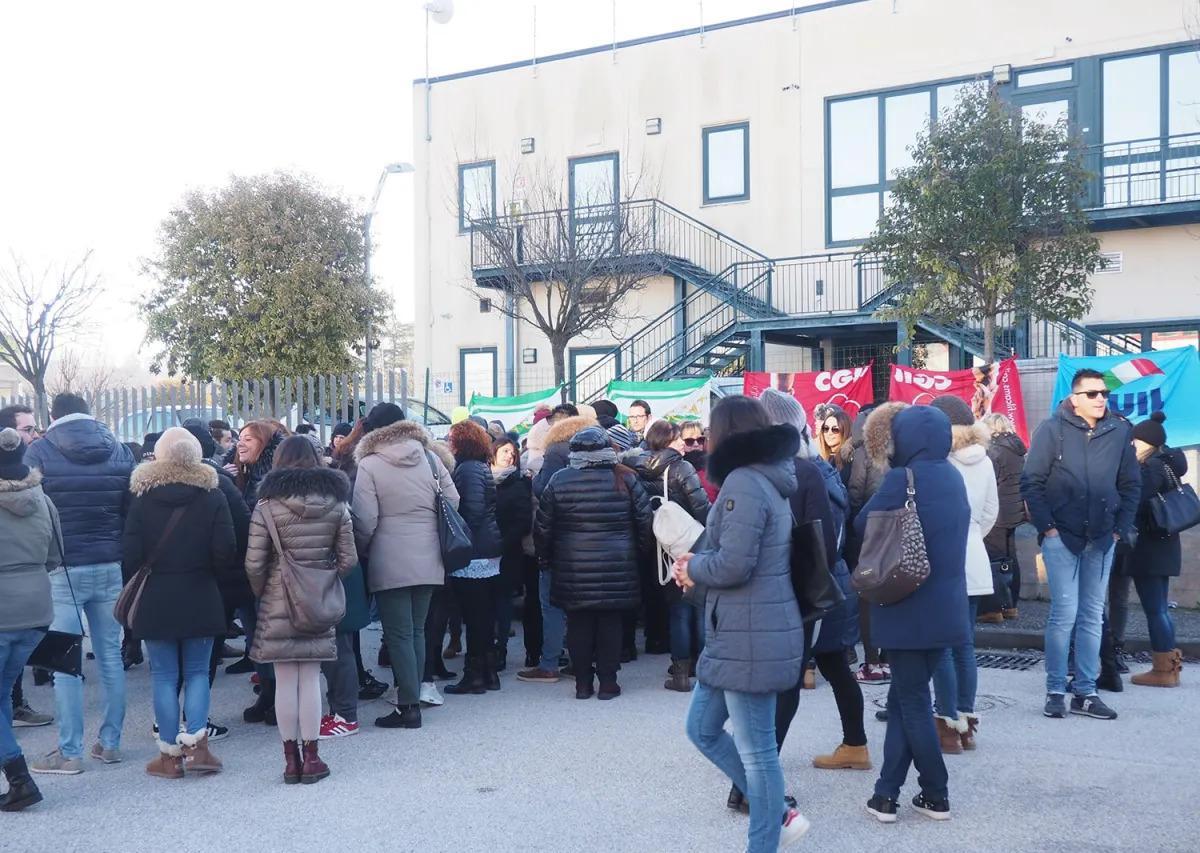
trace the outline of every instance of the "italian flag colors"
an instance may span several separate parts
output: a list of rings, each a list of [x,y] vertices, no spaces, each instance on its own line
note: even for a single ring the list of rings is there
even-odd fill
[[[1109,390],[1114,391],[1125,385],[1151,375],[1161,375],[1165,372],[1149,358],[1134,358],[1116,365],[1104,372],[1104,380]]]

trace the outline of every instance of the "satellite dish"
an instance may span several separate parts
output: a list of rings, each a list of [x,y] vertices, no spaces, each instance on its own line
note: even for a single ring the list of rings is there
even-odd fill
[[[454,10],[453,0],[432,0],[432,2],[426,2],[423,7],[430,15],[434,22],[441,24],[446,24],[452,19]]]

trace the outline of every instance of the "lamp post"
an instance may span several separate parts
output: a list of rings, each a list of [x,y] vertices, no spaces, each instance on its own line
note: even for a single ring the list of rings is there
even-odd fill
[[[372,287],[371,260],[372,254],[371,225],[382,192],[388,176],[392,174],[411,173],[415,171],[414,165],[406,162],[389,163],[381,172],[371,203],[363,220],[364,264],[364,273],[365,283],[368,290]],[[365,344],[366,402],[369,410],[374,401],[374,376],[372,351],[373,317],[368,313]]]

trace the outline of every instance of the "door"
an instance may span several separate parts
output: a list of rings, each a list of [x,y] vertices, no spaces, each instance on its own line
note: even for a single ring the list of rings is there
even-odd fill
[[[497,397],[498,378],[497,363],[497,348],[492,347],[484,348],[460,348],[459,398],[461,405],[468,405],[475,392],[484,397]]]
[[[575,347],[568,350],[568,392],[571,400],[590,399],[612,380],[619,378],[621,366],[620,350],[613,359],[608,359],[608,355],[612,352],[612,347]],[[588,372],[592,367],[607,359],[607,366],[596,371]],[[577,380],[581,375],[585,378],[582,387],[578,387]]]
[[[571,231],[576,255],[584,258],[601,256],[616,252],[619,229],[619,159],[616,153],[574,158],[569,161],[569,195]]]

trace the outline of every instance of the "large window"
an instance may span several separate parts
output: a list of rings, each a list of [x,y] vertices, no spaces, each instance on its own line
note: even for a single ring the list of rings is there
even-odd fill
[[[470,230],[472,221],[491,219],[496,213],[495,161],[487,161],[459,166],[459,229],[463,232]]]
[[[459,392],[460,404],[467,405],[475,393],[490,398],[498,395],[498,354],[496,346],[483,348],[460,348]]]
[[[749,127],[747,122],[703,129],[702,134],[704,179],[703,184],[703,200],[705,204],[744,200],[749,198],[750,191],[749,178]]]

